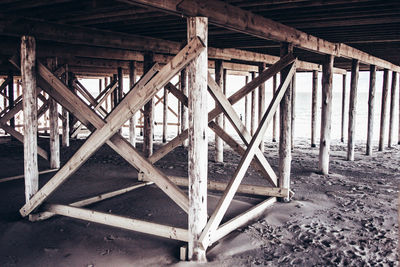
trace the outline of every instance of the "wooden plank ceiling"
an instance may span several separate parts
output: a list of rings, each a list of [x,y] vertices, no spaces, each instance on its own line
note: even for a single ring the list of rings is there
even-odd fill
[[[400,0],[325,0],[227,0],[226,2],[324,39],[336,43],[344,43],[400,66]],[[17,1],[5,0],[0,2],[0,13],[54,22],[146,36],[180,42],[184,41],[186,37],[186,27],[185,18],[154,9],[145,7],[128,5],[121,1],[99,0],[33,0]],[[279,43],[262,39],[210,25],[209,30],[209,46],[221,48],[236,48],[265,53],[273,55],[279,55]],[[304,50],[295,49],[295,53],[300,59],[317,63],[321,63],[324,56]],[[350,69],[351,63],[349,59],[335,59],[335,66]],[[366,69],[368,66],[360,66]]]

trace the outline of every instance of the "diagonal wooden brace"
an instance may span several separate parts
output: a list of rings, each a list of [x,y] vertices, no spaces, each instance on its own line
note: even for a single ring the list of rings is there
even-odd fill
[[[44,201],[98,149],[108,140],[114,142],[116,137],[120,141],[114,146],[119,147],[125,143],[124,149],[129,149],[129,151],[135,151],[130,144],[116,133],[120,127],[168,82],[172,78],[204,49],[204,45],[199,38],[195,38],[184,48],[150,80],[146,83],[137,83],[134,89],[130,91],[114,110],[107,116],[105,124],[86,104],[82,105],[91,111],[87,112],[93,121],[97,118],[95,127],[98,129],[93,132],[87,140],[67,163],[56,173],[54,177],[39,190],[20,210],[21,215],[25,216],[30,213]],[[188,198],[178,187],[171,183],[165,175],[161,181],[168,186],[161,184],[161,189],[165,192],[184,210],[188,211]],[[51,83],[53,74],[40,64],[38,68],[39,75],[38,82],[43,82],[43,75],[48,77]],[[153,170],[156,170],[149,161],[145,160],[148,164],[149,170],[156,173],[156,177],[161,176]],[[72,98],[73,94],[68,96],[61,95],[61,99]],[[89,117],[83,119],[90,125]],[[86,113],[78,108],[77,113]],[[75,97],[68,102],[76,101]],[[57,79],[58,82],[63,86],[63,83]],[[81,114],[81,118],[87,114]],[[122,157],[128,156],[123,153]],[[155,183],[161,182],[157,180]]]
[[[251,161],[255,154],[268,126],[268,125],[276,111],[280,102],[290,83],[293,75],[296,69],[295,63],[293,63],[288,75],[276,92],[257,129],[248,147],[237,168],[233,177],[228,185],[226,190],[218,203],[216,208],[203,231],[199,239],[203,246],[206,249],[211,242],[213,233],[216,231],[223,218],[249,166]]]
[[[233,105],[255,89],[262,83],[281,71],[282,69],[295,61],[293,54],[288,54],[264,71],[257,77],[243,87],[231,96],[228,99],[231,105]],[[188,131],[186,130],[177,136],[169,142],[155,152],[154,151],[153,155],[148,159],[153,163],[157,162],[171,151],[182,144],[188,137]],[[217,107],[208,113],[208,121],[212,120],[222,112],[221,107]],[[168,84],[167,87],[168,90]]]
[[[247,147],[251,140],[251,136],[228,100],[223,93],[221,89],[209,73],[208,76],[208,89],[210,93],[218,105],[222,108],[223,112],[237,132],[244,143]],[[256,158],[261,164],[264,168],[267,173],[267,177],[270,183],[275,186],[277,185],[277,177],[275,173],[263,154],[259,148],[255,148],[255,154]]]

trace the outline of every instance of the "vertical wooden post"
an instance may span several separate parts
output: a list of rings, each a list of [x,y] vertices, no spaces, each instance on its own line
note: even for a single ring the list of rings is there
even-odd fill
[[[346,111],[345,113],[346,107],[346,94],[347,96],[346,90],[347,92],[346,85],[346,74],[343,74],[342,77],[342,105],[341,122],[341,142],[344,142],[345,130],[345,117]]]
[[[399,103],[398,108],[399,106],[398,119],[399,119],[398,126],[398,143],[400,146],[400,92],[399,94]],[[399,80],[399,89],[400,87],[400,78]]]
[[[54,169],[60,168],[60,141],[59,137],[58,116],[58,104],[53,98],[49,97],[49,114],[50,136],[50,163],[49,161],[50,168],[56,168]],[[47,60],[47,64],[50,70],[53,71],[57,68],[57,58],[50,58]]]
[[[250,125],[251,131],[251,135],[253,136],[255,132],[257,127],[256,122],[256,102],[257,104],[256,97],[256,90],[253,90],[251,93],[251,111],[250,109],[251,115],[251,122],[250,120],[251,127]],[[255,77],[255,72],[251,72],[251,79],[253,80]]]
[[[10,80],[8,84],[8,103],[10,108],[12,108],[14,105],[14,77],[12,72],[9,73]],[[13,116],[10,120],[10,126],[13,128],[15,128],[15,117]]]
[[[258,92],[258,121],[260,124],[260,120],[261,121],[265,111],[265,103],[266,99],[265,92],[265,83],[261,83],[263,84],[260,84]],[[264,62],[259,64],[259,75],[266,69],[266,65]],[[264,136],[260,144],[260,149],[263,153],[265,149],[264,143]]]
[[[33,195],[38,191],[38,173],[37,150],[37,111],[36,80],[36,47],[35,38],[28,36],[23,36],[21,40],[21,72],[22,80],[23,102],[24,126],[24,165],[25,187],[25,197],[27,203]]]
[[[290,187],[291,157],[292,159],[291,152],[291,100],[292,92],[291,85],[289,85],[281,101],[280,106],[280,126],[279,149],[279,187],[289,189]],[[293,52],[293,45],[288,43],[281,43],[280,52],[281,57]],[[288,75],[290,69],[287,67],[281,71],[281,83],[285,80]],[[290,198],[279,198],[279,201],[288,202]]]
[[[151,156],[153,152],[153,144],[154,122],[154,102],[153,98],[147,102],[144,107],[143,128],[144,139],[143,148],[144,155],[147,157]],[[154,54],[151,52],[145,52],[144,55],[144,64],[143,62],[144,73],[145,73],[152,67],[154,60]]]
[[[68,74],[68,78],[67,85],[70,90],[76,95],[77,94],[77,90],[73,85],[74,78],[75,78],[73,74],[69,73]],[[73,113],[69,114],[69,133],[72,133],[74,129],[74,126],[77,121],[77,120],[73,114],[71,114]]]
[[[318,70],[314,70],[312,73],[312,97],[311,118],[311,147],[316,147],[316,143],[317,131],[316,133],[318,110]]]
[[[296,98],[296,72],[295,72],[292,79],[292,91],[291,106],[292,104],[291,111],[291,148],[293,151],[294,147],[294,140],[295,124],[296,112],[295,114]]]
[[[367,134],[366,155],[372,155],[372,144],[373,139],[374,117],[374,104],[375,100],[376,82],[376,69],[377,69],[375,65],[371,65],[370,68],[370,77],[368,105],[368,119]]]
[[[180,128],[181,132],[182,132],[188,128],[188,110],[186,106],[182,103],[181,102],[180,109]],[[182,92],[185,96],[188,96],[187,74],[187,71],[185,67],[181,72],[180,75],[180,88]],[[183,142],[183,146],[186,147],[188,146],[188,139],[187,139]],[[179,112],[178,115],[179,117]]]
[[[386,131],[387,110],[387,104],[388,94],[389,70],[385,68],[384,73],[383,82],[382,95],[381,112],[380,129],[380,133],[378,151],[383,151],[385,139]]]
[[[107,98],[104,103],[106,111],[110,111],[109,108],[109,103],[108,105],[109,99]],[[106,77],[104,79],[104,86],[107,87],[109,83],[109,79],[110,78]]]
[[[278,131],[278,113],[279,111],[277,110],[274,115],[273,118],[273,124],[272,137],[272,141],[275,142],[277,141]],[[273,89],[273,94],[275,94],[277,89],[277,75],[276,73],[273,77],[273,85],[272,83]]]
[[[333,67],[334,57],[331,55],[326,55],[325,61],[323,65],[322,82],[322,100],[321,123],[320,141],[319,162],[319,171],[326,176],[329,172],[329,161],[331,129],[332,100],[332,89],[333,71]]]
[[[135,114],[130,118],[129,127],[129,140],[133,147],[134,146],[135,148],[136,144],[136,114]],[[136,66],[136,62],[134,61],[130,61],[129,66],[129,90],[131,90],[136,82],[136,72],[137,74]]]
[[[62,115],[63,119],[62,124],[62,146],[65,147],[69,147],[70,143],[70,138],[69,133],[70,135],[69,129],[70,131],[69,124],[69,114],[68,110],[63,107],[62,110]],[[69,77],[68,64],[66,64],[65,67],[65,79],[64,81],[67,86],[68,86],[69,81]]]
[[[165,87],[164,89],[164,94],[163,98],[164,102],[163,109],[163,131],[162,142],[165,143],[167,142],[168,128],[168,91]]]
[[[119,103],[122,100],[123,96],[123,75],[122,68],[120,67],[118,67],[117,72],[118,81],[117,96],[117,101],[115,102]],[[119,132],[122,136],[122,128],[123,128],[122,126],[119,130]]]
[[[397,81],[397,72],[393,71],[392,74],[391,94],[390,109],[389,126],[389,130],[388,147],[392,147],[394,143],[395,128],[394,123],[395,125],[394,119],[395,121],[395,113],[396,101]]]
[[[117,88],[116,91],[115,89],[111,95],[111,108],[113,109],[117,106],[118,102],[118,91],[119,91]],[[117,74],[113,74],[113,79],[111,80],[118,81],[117,78],[118,80],[118,76]]]
[[[223,79],[222,83],[223,93],[226,97],[227,89],[227,69],[225,68],[223,68]],[[227,116],[223,115],[223,128],[225,132],[226,130],[226,117]]]
[[[189,260],[198,261],[206,261],[206,255],[205,250],[199,242],[199,238],[207,222],[207,151],[208,147],[207,134],[207,70],[208,66],[207,57],[207,48],[199,56],[188,65],[188,85],[189,117],[189,200],[189,217],[188,221],[189,227],[189,244],[188,253]],[[190,17],[188,20],[188,41],[197,36],[201,38],[204,44],[207,44],[208,31],[207,28],[208,20],[204,17]]]
[[[359,71],[359,62],[357,59],[353,59],[352,62],[351,78],[351,82],[349,102],[349,115],[348,138],[348,143],[347,160],[352,161],[354,160],[355,134],[356,116],[357,94],[358,85]]]
[[[248,131],[251,132],[250,129],[250,119],[251,121],[250,114],[250,96],[248,93],[245,97],[245,126]],[[249,81],[249,78],[246,74],[245,79],[245,80],[246,85]]]
[[[215,135],[215,162],[223,162],[223,142],[221,138],[216,134]],[[223,76],[223,71],[222,60],[216,60],[215,63],[215,80],[221,89],[222,87],[222,83],[223,79],[222,74]],[[221,114],[222,115],[218,115],[215,119],[216,124],[222,128],[223,126],[223,115]],[[215,103],[215,107],[219,107],[217,103]]]

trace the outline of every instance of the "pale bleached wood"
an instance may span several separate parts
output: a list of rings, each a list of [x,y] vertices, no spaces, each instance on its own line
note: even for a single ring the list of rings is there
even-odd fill
[[[354,161],[355,139],[356,121],[357,92],[358,88],[359,68],[359,61],[354,59],[352,61],[351,82],[350,86],[349,109],[349,117],[348,136],[347,159],[347,160],[352,161]]]
[[[316,147],[317,127],[318,106],[318,71],[314,70],[312,73],[312,96],[311,117],[311,147]]]
[[[216,135],[215,136],[215,162],[222,162],[224,161],[223,152],[223,140]],[[221,89],[223,80],[222,78],[223,72],[222,60],[216,60],[215,63],[215,81]],[[216,124],[220,126],[221,127],[223,127],[223,115],[221,114],[222,115],[218,115],[215,119]],[[218,107],[218,103],[216,102],[214,107]]]
[[[141,188],[145,186],[153,184],[153,182],[146,182],[142,183],[131,186],[121,189],[105,193],[78,201],[69,204],[69,206],[76,207],[82,207],[86,206],[103,201],[132,191],[136,189]],[[29,220],[32,221],[42,221],[50,218],[57,214],[53,213],[44,211],[46,212],[41,212],[29,215]]]
[[[383,152],[386,135],[387,114],[388,90],[389,92],[389,70],[385,68],[384,73],[383,79],[382,96],[381,109],[380,128],[380,132],[378,150]]]
[[[202,51],[197,58],[190,62],[187,68],[188,74],[188,110],[189,114],[188,125],[189,135],[188,154],[189,203],[188,228],[188,257],[190,261],[206,262],[206,249],[201,244],[199,240],[201,234],[207,222],[207,182],[208,162],[207,117],[207,71],[208,67],[207,62],[208,58],[207,54],[208,32],[208,19],[204,17],[191,17],[187,19],[187,36],[188,42],[193,40],[197,37],[207,46]]]
[[[291,148],[293,152],[295,144],[294,143],[295,127],[296,109],[295,111],[296,103],[296,72],[293,76],[292,80],[291,93]]]
[[[281,84],[277,92],[274,96],[260,123],[247,148],[245,154],[240,161],[238,166],[223,195],[219,201],[202,234],[201,233],[200,241],[205,249],[210,245],[212,237],[222,220],[249,166],[252,160],[270,121],[271,121],[273,116],[287,89],[292,79],[293,74],[296,70],[295,63],[293,63],[285,80]],[[289,194],[285,197],[289,198]],[[283,187],[289,189],[288,187]]]
[[[233,231],[245,225],[259,217],[263,214],[266,209],[276,202],[276,197],[272,197],[258,204],[247,211],[239,215],[225,223],[220,226],[215,232],[211,238],[210,244],[212,244],[219,240]]]
[[[323,65],[322,82],[322,94],[321,125],[320,139],[319,162],[319,171],[325,175],[329,174],[330,143],[331,143],[332,104],[332,93],[333,69],[334,57],[330,55],[326,55],[325,61]]]
[[[188,241],[188,231],[185,229],[149,222],[139,220],[122,216],[106,213],[80,208],[70,206],[66,205],[52,204],[47,204],[44,206],[44,210],[56,214],[74,218],[97,223],[139,232],[163,237],[186,242]]]
[[[254,90],[251,92],[250,117],[251,115],[250,122],[250,132],[252,136],[253,136],[257,128],[256,106],[257,100],[256,90]],[[255,78],[255,72],[251,72],[251,79],[254,80]]]
[[[165,87],[164,89],[163,102],[163,125],[162,142],[165,143],[167,142],[168,130],[168,91]]]
[[[290,187],[291,161],[292,159],[291,150],[291,88],[291,83],[285,93],[280,104],[280,120],[279,149],[279,187],[288,188]],[[280,47],[280,55],[284,56],[293,52],[293,45],[286,43],[282,43]],[[289,66],[281,70],[280,77],[282,78],[280,79],[281,85],[288,78],[289,70]],[[285,202],[289,201],[289,198],[281,198],[278,200]]]
[[[20,175],[8,177],[0,178],[0,183],[11,181],[12,181],[25,178],[25,177],[24,173],[23,175]],[[45,174],[57,171],[59,169],[48,169],[50,170],[46,170],[38,172],[39,175],[44,174]]]
[[[62,146],[65,147],[69,147],[70,145],[70,141],[69,114],[68,110],[66,108],[62,107],[62,118],[63,116],[62,123]],[[69,71],[68,64],[66,64],[65,67],[65,73],[64,71],[65,78],[64,83],[67,85],[69,82]]]
[[[376,82],[376,71],[377,69],[375,65],[371,65],[370,68],[369,90],[368,107],[368,117],[367,136],[366,151],[366,155],[372,155],[372,143],[373,139],[374,119],[375,100]]]
[[[110,114],[107,118],[107,123],[102,122],[84,103],[82,110],[78,109],[77,114],[81,116],[81,121],[85,120],[89,124],[87,119],[96,120],[99,128],[89,136],[88,140],[83,144],[69,161],[61,168],[57,174],[36,193],[29,202],[24,205],[20,210],[21,215],[25,216],[30,213],[45,200],[72,174],[103,144],[116,133],[121,126],[151,98],[178,72],[199,54],[204,48],[203,44],[198,38],[194,38],[170,63],[166,65],[152,78],[154,71],[147,79],[147,83],[138,81],[136,89],[131,90],[122,101]],[[169,185],[159,187],[165,192],[183,209],[187,212],[188,208],[187,196],[181,194],[179,189],[167,183],[167,179],[157,172],[152,165],[148,161],[144,161],[150,172],[157,174],[156,180],[160,182],[164,182]],[[46,82],[62,88],[65,86],[57,79],[53,79],[54,75],[41,65],[39,65],[39,77],[43,83],[41,87],[46,87]],[[124,147],[128,153],[135,150],[124,138],[113,141],[119,141],[128,145]],[[68,95],[66,91],[61,98],[67,101],[67,97],[76,101],[75,95]],[[124,158],[128,160],[133,155],[127,155],[123,154]],[[146,75],[144,75],[141,80],[146,80]],[[74,106],[68,109],[72,112]],[[85,107],[90,110],[85,113]],[[48,79],[45,83],[43,77]],[[144,167],[140,166],[141,171]]]
[[[49,105],[49,111],[50,145],[50,157],[49,164],[50,168],[55,169],[60,168],[60,141],[59,137],[58,116],[58,104],[54,99],[50,97],[48,101]],[[53,71],[57,69],[57,58],[47,58],[47,64],[48,68]]]
[[[145,156],[146,157],[150,157],[153,153],[153,145],[154,123],[154,112],[155,107],[153,98],[151,98],[144,106],[143,111],[144,109],[143,132],[143,152]],[[151,67],[154,63],[154,59],[153,58],[154,54],[150,52],[146,52],[144,55],[144,73],[146,73]]]
[[[179,124],[180,122],[180,132],[178,129],[178,133],[185,131],[188,127],[188,110],[187,106],[182,103],[180,103],[182,104],[177,106],[180,107],[180,116],[178,122]],[[180,76],[180,88],[182,92],[185,96],[188,96],[187,74],[187,72],[186,68],[185,68],[181,71]],[[183,142],[183,146],[186,147],[188,146],[188,141],[187,139]]]
[[[136,113],[130,118],[129,123],[129,140],[132,146],[136,147]],[[129,87],[132,88],[136,82],[137,71],[136,68],[136,62],[134,61],[130,61],[129,66]]]
[[[14,105],[14,77],[12,72],[10,70],[10,74],[7,76],[10,77],[9,82],[7,87],[8,95],[8,104],[9,108],[12,108]],[[13,117],[11,118],[10,119],[10,126],[13,128],[15,128],[15,118]]]
[[[342,102],[341,121],[341,142],[344,142],[345,134],[345,126],[346,108],[346,99],[347,95],[346,91],[347,91],[346,77],[347,75],[345,74],[343,75],[342,76]]]
[[[26,203],[29,203],[30,199],[38,192],[39,180],[37,155],[38,151],[37,144],[37,98],[36,87],[36,42],[34,38],[30,36],[23,36],[21,39],[21,68],[23,100],[24,128],[24,135],[23,139],[24,147],[24,165],[25,187],[25,197]]]
[[[265,83],[261,83],[258,89],[258,119],[259,119],[258,123],[260,122],[263,115],[265,111],[266,100]],[[259,74],[263,72],[266,68],[266,64],[264,63],[260,63],[258,68],[258,72]],[[260,148],[261,152],[264,152],[265,151],[264,140],[262,140],[262,141],[260,144]]]
[[[279,126],[278,122],[278,118],[279,110],[276,110],[278,111],[274,114],[273,121],[272,138],[273,143],[274,142],[278,141],[277,140]],[[273,77],[272,86],[272,90],[273,94],[275,94],[277,89],[277,75],[276,73]]]
[[[392,75],[391,94],[390,106],[389,129],[388,146],[389,148],[393,146],[395,142],[394,140],[395,132],[395,112],[396,104],[397,84],[397,76],[398,78],[397,72],[392,71]]]
[[[222,109],[227,118],[235,129],[239,136],[247,147],[251,141],[251,136],[240,119],[236,112],[227,99],[223,94],[221,89],[218,85],[213,79],[209,73],[208,78],[208,85],[209,91],[215,101]],[[260,162],[263,169],[267,175],[266,179],[267,178],[272,185],[277,186],[277,178],[275,173],[265,158],[260,148],[255,148],[255,155],[258,161]]]
[[[248,83],[228,98],[229,102],[233,105],[239,101],[247,95],[258,87],[260,83],[264,82],[275,75],[284,67],[292,63],[295,59],[292,54],[289,54],[264,71],[264,72],[253,80]],[[155,163],[181,144],[183,141],[187,139],[188,135],[188,131],[183,131],[179,135],[156,151],[149,159],[153,163]],[[209,121],[213,119],[223,111],[218,107],[209,112],[208,117]]]
[[[247,130],[250,131],[251,131],[250,124],[250,119],[251,121],[250,114],[250,103],[251,105],[250,99],[250,95],[246,95],[245,98],[245,115],[244,113],[245,119],[245,125]],[[245,86],[248,83],[249,77],[247,74],[245,77]]]

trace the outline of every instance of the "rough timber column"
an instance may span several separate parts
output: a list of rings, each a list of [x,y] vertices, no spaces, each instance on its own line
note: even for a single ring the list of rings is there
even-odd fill
[[[208,147],[207,134],[207,72],[208,65],[207,58],[207,49],[205,49],[198,57],[188,65],[188,77],[189,125],[189,149],[188,153],[189,157],[189,217],[188,221],[189,227],[189,248],[188,250],[189,260],[198,261],[206,261],[206,254],[198,240],[207,222],[207,151]],[[188,19],[188,41],[197,36],[200,37],[205,45],[207,45],[208,30],[207,27],[208,22],[207,18],[201,17],[192,17]]]
[[[123,96],[123,74],[121,66],[120,68],[119,66],[117,70],[118,82],[118,88],[117,92],[118,96],[117,99],[117,103],[118,103],[122,100]],[[120,134],[122,134],[122,128],[124,127],[121,127],[119,131]]]
[[[60,141],[59,137],[58,116],[58,104],[53,98],[49,97],[49,113],[50,135],[50,163],[49,161],[50,168],[56,168],[54,169],[60,168]],[[48,66],[51,71],[55,70],[57,66],[57,58],[49,58],[47,62]]]
[[[162,138],[162,142],[165,143],[167,142],[168,128],[168,91],[165,87],[164,89],[164,93],[163,98],[164,103],[163,106],[163,127]]]
[[[26,203],[38,190],[38,173],[37,150],[37,111],[36,80],[36,47],[35,38],[28,36],[23,36],[21,40],[21,68],[23,100],[24,130],[24,165],[25,187],[25,191]]]
[[[386,131],[387,110],[388,89],[388,85],[389,77],[388,79],[389,74],[389,70],[385,68],[384,73],[383,81],[382,96],[381,111],[380,130],[379,145],[378,149],[379,151],[383,151],[385,139]]]
[[[355,133],[356,119],[357,94],[358,85],[359,71],[359,61],[355,59],[352,60],[351,81],[350,87],[349,108],[349,112],[348,139],[348,143],[347,160],[352,161],[354,160]]]
[[[143,129],[144,140],[143,145],[143,150],[144,154],[146,157],[150,157],[152,155],[153,151],[153,144],[154,122],[154,102],[153,98],[147,102],[144,106]],[[151,52],[148,52],[144,53],[143,73],[145,73],[152,67],[154,60],[154,54]]]
[[[250,129],[251,127],[251,135],[253,136],[255,132],[257,127],[256,122],[256,90],[253,90],[251,93],[251,108],[250,112],[251,118],[250,125],[251,123]],[[255,77],[255,72],[251,72],[251,79],[253,80]]]
[[[292,91],[291,106],[292,104],[291,111],[291,148],[293,151],[294,147],[295,121],[296,115],[295,111],[296,101],[296,72],[295,72],[292,79]]]
[[[223,162],[223,141],[216,133],[215,136],[215,162]],[[215,80],[221,89],[222,87],[222,83],[223,79],[222,74],[223,76],[223,71],[222,60],[216,60],[215,63]],[[218,116],[215,119],[216,124],[222,128],[223,128],[223,116],[222,114]],[[218,107],[218,104],[216,103],[215,107]]]
[[[263,84],[260,84],[258,94],[258,114],[259,124],[265,112],[265,83],[261,83]],[[264,63],[260,63],[259,66],[259,76],[266,68],[266,64]],[[263,153],[265,149],[264,142],[264,138],[263,138],[260,144],[260,149]]]
[[[272,141],[275,142],[276,142],[278,133],[278,117],[277,113],[280,112],[277,110],[273,117],[273,124]],[[277,89],[277,76],[276,73],[273,77],[273,93],[274,95]]]
[[[372,142],[373,138],[374,118],[374,104],[375,100],[376,82],[376,69],[377,69],[375,65],[371,65],[370,68],[370,81],[369,88],[368,109],[368,122],[366,151],[366,155],[372,155]]]
[[[69,129],[70,131],[69,124],[69,114],[68,110],[63,107],[62,110],[62,118],[63,116],[62,125],[62,146],[65,147],[69,147],[70,143],[70,134]],[[68,68],[68,64],[66,64],[65,67],[65,77],[64,82],[68,87],[69,77]]]
[[[250,119],[251,121],[250,114],[250,96],[249,94],[245,96],[245,126],[248,131],[249,133],[250,131]],[[246,74],[245,79],[245,84],[247,84],[249,79],[249,78]]]
[[[188,110],[186,106],[182,103],[181,102],[180,111],[181,109],[180,114],[181,118],[180,119],[180,126],[181,132],[182,132],[188,128]],[[182,93],[186,96],[188,96],[187,74],[187,71],[185,67],[181,72],[180,75],[180,85]],[[183,142],[183,146],[186,147],[188,146],[188,139],[187,139]]]
[[[285,188],[289,189],[290,185],[291,159],[291,94],[292,96],[291,87],[289,84],[288,88],[283,97],[280,104],[280,126],[279,149],[279,187]],[[281,57],[293,52],[293,45],[286,43],[281,43],[280,53]],[[281,83],[285,80],[289,71],[288,67],[281,71]],[[287,198],[280,198],[280,201],[286,202],[290,200]]]
[[[136,144],[136,114],[135,114],[130,118],[129,125],[129,140],[133,147],[134,146],[135,148]],[[136,62],[134,61],[130,61],[129,66],[129,90],[133,87],[136,81],[136,72],[137,74],[136,67]]]
[[[316,147],[316,140],[317,134],[316,130],[317,124],[318,104],[318,72],[319,71],[315,70],[312,73],[312,104],[311,111],[312,109],[311,120],[311,147]]]
[[[319,171],[326,176],[329,172],[329,160],[330,146],[331,126],[332,104],[332,87],[333,71],[333,67],[334,57],[331,55],[326,55],[325,61],[323,65],[322,82],[322,99],[321,122],[320,142],[319,161]]]
[[[391,94],[390,109],[389,128],[389,134],[388,143],[388,147],[392,147],[394,143],[394,139],[395,131],[394,133],[395,127],[394,128],[395,121],[394,123],[395,117],[396,98],[397,84],[397,72],[394,72],[393,70],[392,75]]]
[[[10,108],[12,108],[14,105],[14,77],[12,72],[10,72],[9,77],[10,77],[10,81],[8,85],[8,91],[9,103],[8,103]],[[10,126],[13,128],[15,128],[15,117],[13,116],[10,120]]]
[[[344,142],[345,128],[345,122],[346,98],[346,74],[343,74],[342,77],[342,105],[341,122],[341,142]]]

